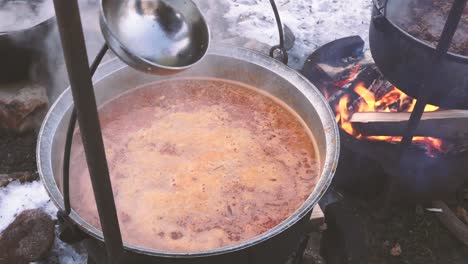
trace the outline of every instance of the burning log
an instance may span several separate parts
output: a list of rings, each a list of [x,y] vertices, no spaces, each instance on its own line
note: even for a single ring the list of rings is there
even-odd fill
[[[468,136],[468,110],[441,110],[443,111],[429,112],[424,113],[418,127],[415,132],[415,136],[419,136],[443,138],[449,139],[464,138]],[[349,121],[358,132],[365,136],[403,136],[407,127],[411,113],[401,112],[357,112],[352,115]]]

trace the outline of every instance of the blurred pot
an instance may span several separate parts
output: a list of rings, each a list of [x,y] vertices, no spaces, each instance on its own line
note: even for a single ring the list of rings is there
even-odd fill
[[[31,65],[38,57],[43,47],[43,44],[49,33],[54,27],[56,22],[54,12],[51,10],[50,15],[40,18],[36,21],[26,28],[16,28],[7,31],[5,28],[0,27],[0,83],[13,82],[28,79]],[[27,1],[21,0],[7,0],[1,3],[0,8],[0,12],[8,12],[4,6],[8,3],[14,2],[15,5],[39,5],[49,0],[31,0]],[[24,10],[20,8],[14,8],[14,15],[18,16],[18,13]],[[32,19],[25,15],[26,19]],[[10,18],[1,18],[7,20]]]

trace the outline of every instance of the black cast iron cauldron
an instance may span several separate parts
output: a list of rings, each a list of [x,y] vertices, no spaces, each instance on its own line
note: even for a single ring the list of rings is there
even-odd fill
[[[384,5],[387,0],[374,0],[369,36],[371,52],[376,64],[389,81],[407,94],[418,99],[418,91],[425,74],[431,66],[436,49],[428,44],[414,37],[401,28],[396,22],[388,19],[389,14],[385,14],[385,10]],[[468,57],[448,52],[443,58],[439,66],[437,75],[433,80],[431,85],[433,93],[428,101],[431,104],[438,105],[445,108],[451,108],[468,109]],[[392,4],[392,0],[388,0],[388,5]],[[463,26],[461,22],[459,26]]]
[[[128,263],[208,263],[283,264],[306,232],[307,223],[312,209],[329,186],[336,168],[339,154],[339,137],[333,114],[326,101],[317,89],[301,75],[278,61],[267,56],[250,50],[223,45],[213,44],[206,57],[189,69],[174,75],[162,76],[150,75],[133,69],[116,60],[110,61],[99,70],[94,80],[97,103],[101,105],[125,92],[159,80],[168,80],[174,78],[206,77],[217,78],[239,82],[261,89],[280,99],[298,113],[310,129],[315,139],[321,170],[321,174],[316,186],[306,201],[291,216],[275,227],[265,233],[236,245],[199,252],[166,252],[124,244]],[[60,209],[64,208],[62,176],[63,150],[72,107],[72,97],[69,89],[62,94],[51,108],[39,133],[37,151],[38,171],[52,200]],[[70,220],[90,236],[86,243],[91,256],[99,263],[104,263],[103,233],[88,223],[72,210]]]

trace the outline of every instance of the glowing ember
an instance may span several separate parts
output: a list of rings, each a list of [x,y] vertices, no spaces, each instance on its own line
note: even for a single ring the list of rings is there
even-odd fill
[[[336,120],[343,130],[357,138],[377,141],[398,142],[402,141],[402,137],[390,136],[364,136],[355,130],[349,121],[353,113],[358,112],[412,112],[416,104],[416,100],[403,93],[403,92],[394,87],[378,100],[374,94],[366,87],[364,83],[358,83],[353,89],[356,94],[360,96],[360,101],[357,107],[354,107],[350,112],[350,105],[351,97],[348,93],[341,97],[335,108]],[[433,157],[438,153],[443,152],[441,139],[429,137],[414,137],[412,142],[426,145],[428,154]],[[437,111],[440,108],[432,105],[426,105],[425,112]],[[353,70],[351,74],[353,79],[355,75],[356,75]],[[347,81],[353,80],[350,77]]]
[[[341,87],[347,84],[356,78],[360,71],[360,67],[359,65],[355,65],[351,70],[348,78],[344,79],[346,80],[341,80],[334,83],[335,86],[340,87]]]

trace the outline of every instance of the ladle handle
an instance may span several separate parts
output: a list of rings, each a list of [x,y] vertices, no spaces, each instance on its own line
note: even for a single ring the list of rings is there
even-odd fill
[[[285,64],[289,63],[288,62],[288,55],[287,50],[285,47],[285,39],[283,27],[278,9],[274,0],[270,0],[270,3],[272,7],[275,16],[275,20],[277,24],[279,35],[279,41],[280,41],[279,45],[277,45],[273,46],[270,50],[270,56],[281,61]]]

